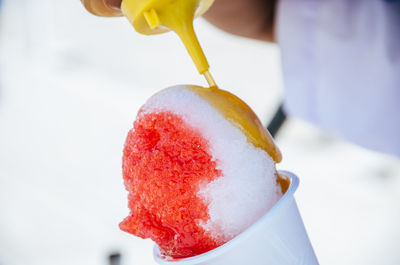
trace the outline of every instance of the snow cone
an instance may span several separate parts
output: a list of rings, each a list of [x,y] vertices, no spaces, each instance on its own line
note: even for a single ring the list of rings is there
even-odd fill
[[[205,88],[194,86],[176,86],[164,90],[151,97],[139,111],[133,128],[128,133],[123,154],[123,176],[128,195],[130,214],[119,224],[122,230],[140,237],[152,239],[157,245],[155,255],[159,262],[179,262],[213,253],[238,238],[262,219],[268,212],[282,197],[293,182],[290,178],[279,176],[275,166],[281,159],[281,155],[272,138],[251,109],[240,99],[228,92],[215,87]],[[191,264],[209,264],[196,262]],[[238,264],[246,261],[241,259]]]

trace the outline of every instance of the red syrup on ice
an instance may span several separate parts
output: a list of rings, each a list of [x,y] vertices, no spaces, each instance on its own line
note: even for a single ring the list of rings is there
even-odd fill
[[[181,117],[170,112],[146,113],[142,112],[134,124],[134,128],[128,133],[123,154],[123,174],[125,186],[129,193],[128,197],[130,213],[119,225],[122,230],[143,238],[150,238],[157,243],[161,250],[163,255],[176,258],[188,257],[201,254],[215,248],[224,243],[215,241],[201,225],[206,223],[210,217],[208,213],[208,204],[197,195],[199,188],[221,176],[221,172],[217,169],[217,165],[210,154],[208,141],[202,137],[201,133],[185,123]]]

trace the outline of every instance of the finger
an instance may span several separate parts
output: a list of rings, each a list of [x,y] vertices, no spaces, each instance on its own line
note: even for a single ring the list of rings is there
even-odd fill
[[[122,0],[81,0],[81,1],[87,10],[92,13],[99,16],[104,16],[108,17],[115,16],[121,16],[122,14],[120,8],[120,7]]]
[[[103,0],[106,4],[108,6],[111,8],[116,10],[120,10],[122,0]]]

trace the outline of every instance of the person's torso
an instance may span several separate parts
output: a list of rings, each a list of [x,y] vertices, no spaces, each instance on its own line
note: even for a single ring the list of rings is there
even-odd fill
[[[363,146],[376,150],[400,155],[400,1],[366,0],[351,1],[341,0],[320,1],[316,0],[280,0],[277,23],[278,42],[282,50],[283,70],[286,93],[285,107],[291,113],[311,121],[322,127]]]

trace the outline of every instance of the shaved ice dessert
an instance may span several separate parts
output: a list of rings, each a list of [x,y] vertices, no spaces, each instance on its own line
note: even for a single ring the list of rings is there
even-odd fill
[[[215,88],[203,88],[191,86],[176,86],[162,91],[151,97],[140,110],[133,127],[128,133],[123,154],[123,174],[125,186],[128,192],[128,206],[131,213],[119,224],[122,230],[143,238],[149,238],[156,242],[165,256],[176,258],[190,257],[207,252],[227,242],[245,230],[267,212],[281,197],[285,191],[279,180],[275,165],[281,159],[279,151],[273,143],[272,138],[249,107],[231,93]]]

